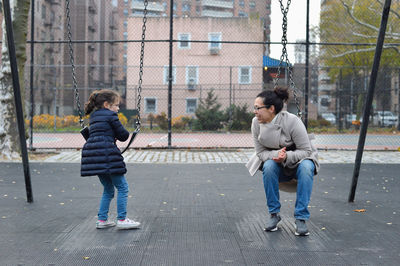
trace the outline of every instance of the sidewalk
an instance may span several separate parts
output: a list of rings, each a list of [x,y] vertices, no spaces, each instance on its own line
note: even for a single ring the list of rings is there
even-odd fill
[[[309,237],[295,237],[294,232],[293,206],[295,201],[295,194],[281,192],[281,215],[283,219],[277,232],[267,233],[262,230],[268,218],[261,176],[250,177],[242,163],[128,163],[128,180],[130,187],[128,216],[143,223],[141,229],[128,231],[119,231],[115,228],[95,230],[96,215],[102,187],[95,177],[79,177],[79,163],[60,163],[34,162],[30,164],[34,202],[30,204],[26,201],[22,164],[2,162],[0,166],[0,255],[1,265],[169,265],[173,266],[202,265],[397,265],[400,258],[399,218],[400,194],[399,166],[395,164],[362,164],[355,203],[347,203],[353,168],[353,164],[323,164],[319,175],[315,179],[310,207],[311,218],[307,224],[311,233]],[[110,212],[115,219],[115,200],[113,200]],[[165,158],[173,155],[166,153]]]
[[[199,150],[138,150],[130,149],[124,155],[125,163],[142,163],[146,164],[151,163],[165,163],[169,164],[182,163],[241,163],[245,164],[254,152],[254,149],[240,149],[233,151]],[[30,162],[47,162],[80,163],[81,157],[81,151],[73,150],[65,150],[58,153],[51,153],[45,154],[47,152],[35,153],[30,156]],[[321,164],[330,163],[336,163],[353,164],[355,161],[356,151],[336,150],[319,150],[319,159]],[[396,151],[363,151],[362,163],[396,164],[400,164],[400,152]]]

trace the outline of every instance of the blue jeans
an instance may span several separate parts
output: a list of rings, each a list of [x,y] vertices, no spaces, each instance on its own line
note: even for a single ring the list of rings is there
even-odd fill
[[[263,178],[264,186],[269,212],[272,214],[280,212],[281,205],[279,199],[279,182],[286,182],[293,178],[297,179],[297,195],[294,214],[295,218],[305,220],[309,219],[310,215],[308,208],[312,190],[313,180],[315,165],[311,160],[304,160],[299,164],[295,175],[291,176],[287,176],[283,174],[282,166],[272,160],[267,160],[263,166]]]
[[[98,214],[98,220],[107,220],[108,218],[109,207],[112,200],[114,196],[114,187],[118,189],[117,202],[117,219],[122,220],[126,219],[126,211],[129,188],[128,184],[124,175],[99,175],[99,179],[102,184],[104,188],[103,194],[100,203]]]

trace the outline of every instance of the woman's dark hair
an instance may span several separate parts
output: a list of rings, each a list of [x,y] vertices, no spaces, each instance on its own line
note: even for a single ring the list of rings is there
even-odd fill
[[[86,115],[90,114],[93,110],[97,110],[103,108],[104,102],[113,103],[121,96],[118,93],[118,92],[106,89],[101,89],[103,90],[99,90],[92,92],[88,100],[88,101],[85,105],[85,113]]]
[[[275,114],[277,114],[282,110],[284,102],[288,101],[289,95],[287,87],[276,87],[273,91],[271,90],[265,90],[258,94],[257,99],[259,97],[263,99],[263,104],[268,108],[273,105],[274,105],[275,109]]]

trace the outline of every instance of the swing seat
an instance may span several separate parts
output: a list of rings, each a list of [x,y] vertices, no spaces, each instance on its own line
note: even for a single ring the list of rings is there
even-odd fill
[[[293,178],[289,181],[285,182],[280,182],[279,185],[279,190],[290,193],[296,193],[297,189],[297,180]]]

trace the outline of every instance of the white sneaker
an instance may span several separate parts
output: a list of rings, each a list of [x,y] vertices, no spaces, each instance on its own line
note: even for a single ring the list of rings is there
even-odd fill
[[[96,228],[99,229],[110,227],[112,227],[116,225],[116,223],[115,222],[106,220],[107,221],[102,221],[98,220],[96,223]]]
[[[120,220],[117,221],[117,228],[120,229],[131,229],[138,228],[140,225],[140,223],[135,221],[128,218],[126,218],[126,219],[122,221]]]

